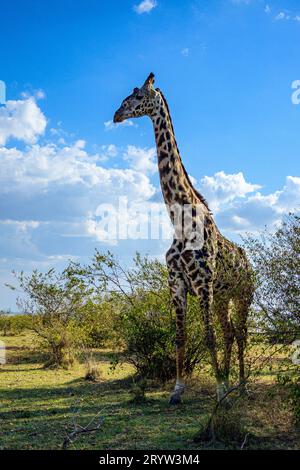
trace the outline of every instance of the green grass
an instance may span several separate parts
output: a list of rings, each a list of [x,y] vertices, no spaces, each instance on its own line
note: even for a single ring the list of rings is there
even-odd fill
[[[80,364],[69,370],[51,370],[42,368],[42,354],[31,346],[37,343],[33,336],[27,334],[21,336],[1,337],[8,349],[8,362],[0,367],[0,449],[60,449],[66,434],[73,430],[75,421],[84,426],[100,411],[105,420],[100,431],[79,436],[69,448],[74,449],[183,449],[230,448],[237,444],[225,443],[193,443],[193,437],[204,425],[214,404],[214,384],[209,373],[203,374],[189,381],[182,406],[170,407],[167,400],[173,384],[147,389],[145,402],[141,404],[133,404],[131,390],[134,370],[129,365],[119,366],[112,373],[106,351],[97,351],[102,379],[96,383],[84,381],[85,369],[84,364]],[[295,449],[300,447],[300,437],[293,428],[291,414],[286,406],[280,390],[276,385],[272,376],[265,375],[251,386],[254,399],[242,402],[248,436],[247,448],[282,449]]]

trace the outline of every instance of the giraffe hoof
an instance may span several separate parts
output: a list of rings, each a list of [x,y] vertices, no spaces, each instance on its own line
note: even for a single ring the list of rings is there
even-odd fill
[[[177,405],[182,403],[182,401],[180,395],[174,394],[170,397],[169,404],[172,405]]]

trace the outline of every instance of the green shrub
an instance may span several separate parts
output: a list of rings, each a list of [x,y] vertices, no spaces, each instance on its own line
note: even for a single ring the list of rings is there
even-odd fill
[[[229,446],[235,447],[236,446],[240,447],[247,433],[245,427],[245,416],[244,409],[239,403],[235,403],[234,406],[229,409],[222,407],[220,408],[214,417],[212,425],[213,427],[213,433],[214,439],[223,443]]]
[[[30,275],[19,274],[18,279],[21,287],[27,296],[23,301],[23,310],[27,312],[31,323],[31,327],[38,336],[42,349],[46,352],[47,356],[46,366],[66,368],[74,363],[79,348],[85,339],[85,332],[83,323],[81,321],[81,313],[86,303],[90,293],[81,281],[69,277],[67,269],[61,273],[57,273],[52,269],[45,273],[41,273],[36,270]]]
[[[137,254],[133,261],[133,267],[126,269],[120,265],[117,259],[109,252],[104,254],[97,251],[90,266],[83,267],[74,263],[70,268],[70,274],[76,278],[92,284],[95,290],[94,295],[98,296],[99,310],[105,316],[105,321],[101,320],[99,324],[108,326],[101,326],[100,332],[107,338],[113,339],[115,347],[122,352],[122,359],[134,365],[138,374],[142,377],[164,381],[174,377],[176,373],[176,364],[175,343],[176,325],[175,316],[169,290],[167,270],[164,264],[156,260],[150,260]],[[204,351],[201,316],[197,299],[190,299],[188,304],[187,321],[187,342],[185,367],[186,371],[189,375],[204,357]]]
[[[11,316],[3,312],[1,312],[0,315],[0,330],[4,336],[7,336],[11,331],[11,327],[12,323],[11,320]]]
[[[145,380],[141,380],[133,383],[130,390],[132,398],[131,398],[130,402],[134,404],[141,404],[145,402],[146,402],[146,397],[145,393],[146,391],[147,383]]]
[[[139,376],[146,378],[166,381],[176,376],[176,350],[175,346],[176,328],[175,315],[171,307],[167,288],[163,294],[159,305],[157,305],[157,299],[153,299],[152,293],[145,293],[136,301],[135,305],[120,312],[115,321],[115,326],[119,339],[124,344],[123,359],[134,365]],[[187,337],[185,363],[185,371],[187,375],[191,374],[195,368],[204,358],[205,349],[203,341],[202,326],[198,304],[197,306],[192,297],[189,301],[186,321]]]
[[[115,334],[113,326],[113,321],[111,313],[110,304],[103,299],[91,298],[90,297],[82,308],[78,317],[78,321],[81,325],[82,329],[84,332],[84,343],[85,347],[96,348],[104,347],[110,344],[114,340]]]
[[[295,425],[298,429],[300,426],[300,367],[299,365],[295,367],[291,366],[277,376],[277,380],[280,385],[284,387],[287,392],[287,397],[291,411],[293,412],[294,422]]]
[[[253,236],[245,238],[244,242],[255,271],[257,287],[254,298],[254,306],[257,311],[256,323],[257,329],[264,334],[265,339],[269,339],[271,343],[290,343],[295,339],[300,337],[300,285],[299,281],[300,269],[300,217],[294,214],[285,215],[279,228],[274,232],[265,231],[259,237]]]
[[[101,377],[101,372],[98,364],[92,354],[87,354],[87,356],[85,362],[86,373],[85,374],[85,380],[95,382],[99,381]]]
[[[31,328],[31,319],[25,314],[12,314],[4,312],[0,312],[0,330],[4,336],[11,335],[11,336],[20,334],[26,330]]]
[[[268,340],[270,344],[286,345],[288,352],[288,345],[292,344],[295,339],[300,338],[300,285],[299,281],[300,275],[300,216],[292,213],[284,217],[281,224],[274,233],[266,231],[259,237],[249,237],[245,239],[245,244],[255,269],[257,284],[254,300],[256,331],[260,333],[264,341]],[[290,365],[286,364],[285,370],[278,377],[278,382],[288,390],[287,396],[294,413],[296,425],[300,423],[300,378],[299,365],[294,366],[290,360]]]
[[[146,378],[157,379],[164,381],[174,377],[176,373],[176,367],[174,346],[175,342],[175,322],[170,313],[168,318],[162,311],[154,311],[148,310],[142,299],[141,304],[125,312],[121,312],[117,322],[117,330],[119,333],[119,338],[124,342],[125,346],[123,354],[123,359],[134,365],[139,376]]]

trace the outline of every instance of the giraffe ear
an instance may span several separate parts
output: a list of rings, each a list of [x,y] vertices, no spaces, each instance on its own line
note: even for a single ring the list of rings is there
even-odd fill
[[[147,78],[144,84],[144,86],[153,86],[155,79],[155,77],[153,73],[151,72]]]
[[[147,91],[146,92],[150,94],[151,98],[154,98],[155,94],[155,90],[153,85],[154,83],[154,75],[153,73],[149,73],[151,74],[149,75],[144,83],[143,87],[142,88]]]

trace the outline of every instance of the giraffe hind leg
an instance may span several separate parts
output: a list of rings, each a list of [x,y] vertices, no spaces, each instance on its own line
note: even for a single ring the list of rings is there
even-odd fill
[[[245,360],[244,358],[245,354],[245,350],[247,342],[247,320],[249,309],[251,304],[251,300],[246,298],[246,299],[235,301],[236,312],[236,316],[234,326],[238,350],[239,374],[239,380],[241,392],[242,394],[247,392],[246,381],[247,377],[245,371]]]
[[[219,299],[221,301],[215,301],[214,309],[220,322],[222,331],[223,341],[223,357],[222,361],[220,365],[220,377],[218,378],[217,391],[218,401],[222,400],[229,388],[229,381],[231,358],[232,348],[234,340],[234,332],[232,323],[230,317],[230,310],[229,312],[230,304],[228,300]]]
[[[202,314],[204,326],[204,337],[206,346],[210,354],[211,359],[211,363],[217,383],[217,391],[218,401],[224,395],[225,391],[225,387],[221,369],[219,364],[217,352],[216,334],[213,322],[213,289],[212,282],[208,282],[203,288],[199,290],[198,295],[200,302],[200,306]]]

